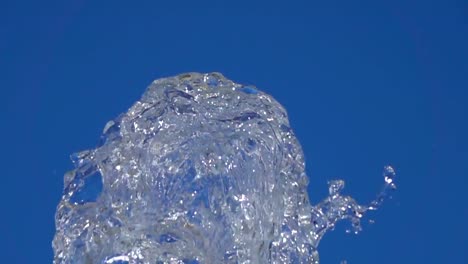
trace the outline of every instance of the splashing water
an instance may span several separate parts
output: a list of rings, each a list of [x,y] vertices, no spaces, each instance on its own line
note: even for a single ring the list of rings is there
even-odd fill
[[[65,175],[64,193],[56,212],[56,234],[53,241],[54,263],[111,263],[115,264],[184,263],[319,263],[317,247],[323,235],[341,220],[350,220],[353,233],[361,230],[360,220],[367,211],[376,210],[395,187],[395,173],[391,165],[384,168],[384,187],[375,200],[366,205],[359,205],[352,197],[341,195],[345,183],[341,180],[329,181],[329,196],[315,206],[310,204],[307,192],[308,181],[301,146],[291,130],[285,109],[270,96],[253,87],[237,84],[216,73],[203,74],[191,73],[154,81],[142,97],[128,111],[106,125],[99,147],[72,155],[72,159],[76,168]]]

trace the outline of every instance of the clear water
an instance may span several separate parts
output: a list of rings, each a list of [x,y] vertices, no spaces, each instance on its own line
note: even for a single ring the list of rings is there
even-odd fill
[[[75,169],[65,175],[64,193],[56,212],[56,234],[53,241],[54,263],[298,263],[319,263],[317,248],[321,238],[341,220],[350,220],[351,232],[361,231],[360,220],[367,211],[376,209],[395,187],[394,180],[395,173],[392,167],[386,166],[383,174],[384,188],[369,205],[360,205],[351,197],[342,195],[344,181],[338,180],[329,182],[329,196],[317,205],[311,205],[307,193],[308,177],[305,173],[305,164],[301,147],[290,127],[286,111],[275,99],[252,86],[237,84],[216,73],[203,74],[191,73],[154,81],[142,97],[129,110],[107,124],[97,148],[72,155]]]

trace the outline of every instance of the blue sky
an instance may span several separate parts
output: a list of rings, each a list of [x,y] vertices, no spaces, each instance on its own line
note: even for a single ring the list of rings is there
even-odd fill
[[[382,185],[381,171],[385,164],[393,164],[398,174],[398,193],[377,212],[372,214],[375,224],[365,224],[363,232],[357,236],[345,234],[345,223],[326,236],[320,246],[322,263],[337,263],[346,259],[349,264],[442,263],[468,263],[467,236],[468,208],[466,194],[468,179],[468,4],[464,1],[277,1],[97,1],[1,1],[0,6],[0,134],[3,141],[0,159],[2,169],[1,255],[4,263],[51,263],[53,255],[51,243],[54,233],[54,213],[62,191],[63,173],[71,168],[69,154],[95,146],[105,123],[127,109],[142,93],[147,85],[154,79],[189,71],[209,72],[217,71],[238,82],[257,85],[261,90],[271,94],[287,108],[293,129],[303,146],[311,181],[310,192],[311,200],[317,202],[326,195],[326,181],[340,177],[347,181],[346,192],[364,203],[371,200]]]

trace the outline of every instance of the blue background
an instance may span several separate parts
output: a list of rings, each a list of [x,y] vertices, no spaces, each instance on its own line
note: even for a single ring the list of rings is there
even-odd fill
[[[467,238],[468,210],[466,192],[468,185],[468,91],[468,6],[466,1],[334,1],[132,1],[4,1],[0,3],[0,78],[1,202],[0,247],[2,263],[51,263],[53,255],[51,243],[54,233],[54,213],[62,191],[63,173],[71,168],[68,154],[95,146],[105,123],[130,107],[153,79],[190,71],[210,72],[218,71],[239,83],[254,84],[280,101],[288,110],[292,126],[303,146],[311,179],[310,197],[316,203],[327,194],[326,181],[340,177],[347,181],[346,192],[364,203],[371,200],[383,184],[382,166],[390,162],[398,172],[398,193],[371,217],[376,224],[367,224],[359,236],[345,234],[346,223],[326,235],[320,246],[322,264],[337,263],[346,259],[349,264],[422,263],[468,263]]]

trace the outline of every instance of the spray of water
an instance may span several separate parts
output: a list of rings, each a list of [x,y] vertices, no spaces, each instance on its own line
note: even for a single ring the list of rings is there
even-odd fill
[[[106,124],[100,143],[96,148],[73,155],[75,169],[65,175],[64,192],[56,212],[56,233],[53,244],[55,254],[54,263],[172,264],[265,263],[319,263],[317,247],[327,231],[333,229],[338,221],[349,220],[351,224],[350,232],[360,232],[362,216],[369,210],[376,210],[395,188],[395,173],[391,165],[384,168],[384,188],[368,205],[360,205],[352,197],[341,194],[345,184],[342,180],[329,181],[329,196],[317,205],[310,204],[307,192],[308,177],[305,173],[305,163],[301,147],[290,126],[285,109],[269,95],[253,87],[234,83],[218,73],[201,74],[191,73],[154,81],[142,97],[127,112]]]

